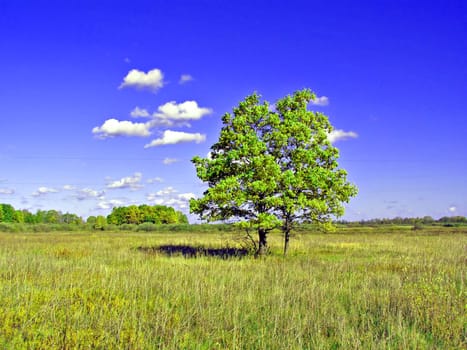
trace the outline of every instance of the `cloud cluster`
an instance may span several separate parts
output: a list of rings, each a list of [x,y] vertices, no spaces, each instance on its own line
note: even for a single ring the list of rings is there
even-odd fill
[[[145,181],[149,184],[160,183],[164,182],[164,180],[160,177],[154,177],[156,178],[152,178]]]
[[[328,97],[324,96],[320,96],[322,97],[317,97],[309,103],[313,104],[311,105],[321,106],[325,106],[329,104],[329,100]]]
[[[151,117],[151,114],[145,109],[141,108],[137,106],[130,112],[130,116],[134,118],[147,118]]]
[[[136,172],[131,175],[123,177],[117,180],[108,177],[105,179],[106,183],[100,188],[81,187],[76,185],[68,184],[56,188],[43,186],[39,187],[32,195],[34,197],[44,197],[50,194],[62,193],[64,195],[63,200],[72,200],[80,202],[80,206],[91,202],[91,208],[90,215],[97,215],[96,212],[107,212],[118,206],[125,206],[133,204],[146,203],[154,205],[162,205],[171,206],[179,210],[185,210],[188,208],[190,199],[195,198],[195,194],[188,192],[180,192],[171,186],[162,188],[155,192],[150,193],[141,191],[140,194],[141,198],[137,199],[133,196],[129,197],[124,196],[131,191],[141,190],[149,184],[157,184],[165,181],[159,177],[147,178],[146,180],[141,172]],[[0,188],[0,194],[13,194],[15,191],[4,188]],[[119,193],[117,197],[109,194],[116,194]],[[118,189],[122,191],[112,191]],[[35,207],[40,207],[40,205],[35,205]]]
[[[179,209],[184,209],[188,208],[190,199],[196,198],[195,194],[190,192],[184,193],[180,193],[172,187],[167,187],[155,193],[148,194],[146,199],[156,205],[163,205],[175,207]]]
[[[105,120],[103,124],[92,129],[92,133],[98,138],[104,139],[113,137],[122,136],[147,137],[151,135],[151,130],[157,127],[190,126],[189,121],[194,120],[198,120],[207,115],[212,113],[212,109],[199,106],[196,100],[189,100],[179,103],[175,101],[171,101],[159,106],[155,112],[151,113],[146,109],[136,106],[130,113],[131,118],[145,118],[150,119],[146,122],[135,122],[127,120],[120,120],[113,118]],[[146,72],[136,69],[130,70],[124,78],[119,88],[133,88],[149,90],[154,92],[161,88],[165,85],[163,72],[159,69],[155,68]],[[205,135],[197,133],[186,133],[169,130],[164,130],[162,138],[156,139],[145,145],[145,148],[169,144],[175,144],[185,142],[194,142],[199,143],[205,141]],[[183,84],[193,80],[192,76],[188,74],[182,74],[178,83]]]
[[[75,192],[70,196],[80,201],[91,199],[103,199],[106,191],[99,191],[89,188],[84,188],[80,189],[75,186],[67,184],[62,187],[63,191],[71,191]],[[34,192],[32,194],[33,197],[38,197],[45,196],[49,194],[62,192],[60,190],[43,186],[39,188]]]
[[[32,193],[32,196],[37,197],[46,195],[52,193],[58,193],[59,191],[53,188],[43,187],[39,187],[36,191]]]
[[[328,136],[329,142],[334,143],[340,141],[358,137],[358,133],[351,131],[345,131],[340,129],[336,129],[336,130],[331,131],[329,135]]]
[[[117,199],[112,199],[108,200],[102,199],[104,200],[99,201],[97,205],[97,209],[107,210],[112,209],[115,207],[122,206],[125,204],[124,201]]]
[[[150,70],[146,73],[142,71],[135,69],[131,69],[128,73],[119,87],[120,89],[128,87],[133,87],[139,89],[148,89],[154,92],[163,87],[164,83],[163,79],[164,77],[162,72],[158,69],[154,69]]]
[[[178,104],[174,101],[170,101],[161,106],[157,107],[159,112],[154,115],[157,118],[171,120],[176,121],[180,120],[184,121],[189,120],[198,120],[204,116],[212,113],[212,109],[209,108],[199,107],[197,101],[187,101]]]
[[[162,126],[168,126],[179,125],[190,126],[188,121],[201,119],[203,117],[212,113],[212,108],[200,107],[196,101],[191,100],[180,103],[173,101],[168,102],[158,107],[156,112],[150,113],[147,109],[136,107],[130,112],[130,116],[134,118],[152,118],[152,122],[146,123],[149,127]]]
[[[112,118],[105,121],[103,125],[99,127],[95,127],[92,129],[92,133],[97,135],[100,138],[106,138],[118,136],[133,136],[146,137],[150,135],[151,123],[134,123],[130,121],[120,121]]]
[[[15,193],[15,190],[14,189],[4,188],[0,188],[0,194],[9,195],[11,195]]]
[[[200,143],[206,141],[206,135],[198,133],[189,133],[169,130],[165,130],[162,137],[154,140],[148,144],[143,147],[146,148],[155,147],[163,145],[169,145],[187,142],[191,142]]]
[[[212,109],[198,106],[197,101],[187,101],[177,104],[174,100],[158,107],[158,112],[151,114],[145,109],[136,107],[131,111],[130,115],[135,118],[152,118],[148,122],[142,123],[127,121],[122,121],[112,118],[107,120],[101,125],[92,129],[93,134],[102,139],[119,136],[127,136],[146,137],[151,135],[151,129],[157,126],[165,126],[182,125],[189,126],[188,120],[199,120],[204,116],[212,113]],[[205,141],[205,136],[200,134],[194,134],[184,133],[167,130],[164,133],[164,141],[158,140],[154,140],[151,144],[155,145],[164,144],[173,144],[193,141],[198,143]],[[168,140],[172,140],[178,136],[178,142],[165,142]],[[153,147],[146,145],[147,147]]]
[[[77,191],[74,197],[78,200],[81,201],[89,199],[93,199],[97,198],[99,199],[103,199],[105,194],[105,191],[98,191],[88,188],[82,188],[84,189],[77,190]]]
[[[114,181],[110,182],[107,186],[108,189],[123,189],[128,188],[134,190],[142,188],[143,186],[141,183],[142,178],[142,174],[138,172],[137,172],[132,176],[124,177],[119,180]]]

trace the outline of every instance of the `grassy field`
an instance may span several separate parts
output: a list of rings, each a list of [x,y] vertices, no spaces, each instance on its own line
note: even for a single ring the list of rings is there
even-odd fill
[[[168,255],[157,249],[160,245],[214,248],[234,247],[239,243],[234,233],[111,233],[0,233],[0,349],[432,349],[459,349],[467,347],[467,296],[466,291],[467,228],[431,228],[415,231],[405,228],[392,230],[367,228],[363,229],[342,229],[332,234],[309,233],[292,237],[289,257],[281,257],[281,236],[271,235],[272,255],[264,259],[256,259],[250,256],[225,259],[213,256],[185,257],[181,254]]]

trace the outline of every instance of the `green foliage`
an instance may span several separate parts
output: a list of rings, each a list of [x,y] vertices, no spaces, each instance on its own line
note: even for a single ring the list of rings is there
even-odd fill
[[[134,224],[125,223],[117,226],[118,230],[123,231],[136,231],[138,225]]]
[[[356,222],[342,221],[338,221],[339,224],[354,226],[369,226],[392,225],[401,225],[414,226],[418,223],[425,225],[430,225],[434,226],[447,224],[458,225],[467,225],[467,217],[462,216],[458,216],[442,217],[440,219],[436,220],[430,216],[425,216],[423,217],[405,217],[383,218],[376,218],[367,220],[363,220]]]
[[[438,222],[445,223],[452,223],[463,224],[467,224],[467,217],[463,216],[453,216],[449,217],[443,217],[438,220]]]
[[[31,231],[34,232],[50,232],[53,230],[53,226],[48,224],[38,223],[40,224],[36,224],[32,226],[31,227]]]
[[[23,210],[22,213],[23,211],[24,222],[28,224],[32,224],[37,223],[39,222],[37,217],[38,216],[33,214],[27,210]]]
[[[138,225],[143,223],[164,224],[187,223],[189,221],[184,214],[171,207],[159,205],[150,206],[148,205],[141,205],[139,206],[133,205],[126,207],[117,207],[113,208],[112,213],[108,215],[107,220],[108,223],[117,225],[130,224]]]
[[[12,233],[19,232],[19,228],[16,224],[3,222],[0,222],[0,232],[7,232]]]
[[[39,210],[34,214],[26,210],[17,210],[12,206],[8,204],[0,204],[0,222],[26,224],[59,224],[82,225],[83,221],[82,218],[75,214],[67,213],[63,214],[59,211],[55,210],[51,210],[45,211]]]
[[[87,227],[97,230],[102,230],[113,229],[115,225],[124,225],[122,224],[137,225],[146,222],[156,224],[188,224],[188,220],[185,214],[170,207],[159,205],[152,206],[146,205],[122,207],[114,208],[107,218],[103,216],[89,216],[85,226],[83,219],[77,215],[72,213],[65,213],[55,210],[38,210],[34,215],[27,210],[17,210],[9,204],[0,204],[0,223],[15,223],[33,225],[39,225],[43,224],[56,225],[48,229],[39,227],[34,229],[41,231],[52,231],[63,225],[76,226],[64,229],[67,230],[73,230],[78,229],[78,226],[83,229]]]
[[[222,118],[223,123],[218,142],[211,147],[210,157],[206,158],[196,157],[192,160],[196,168],[198,177],[210,186],[202,198],[190,200],[190,211],[199,214],[201,218],[210,221],[226,220],[243,221],[248,228],[257,230],[259,237],[259,253],[265,251],[267,233],[278,226],[283,230],[285,237],[285,252],[290,232],[297,223],[307,222],[330,223],[332,216],[343,215],[343,204],[358,193],[356,187],[345,180],[347,173],[338,167],[337,160],[340,152],[329,142],[328,135],[333,129],[327,117],[323,113],[308,111],[307,105],[317,97],[309,90],[302,90],[277,102],[273,111],[268,102],[261,102],[257,94],[250,95],[233,110],[233,115],[227,113]]]
[[[151,222],[145,222],[143,223],[138,225],[136,229],[136,231],[141,232],[139,231],[148,232],[152,232],[157,231],[159,226]]]
[[[84,222],[82,218],[75,214],[71,213],[65,213],[60,216],[59,221],[60,223],[76,225],[80,225],[84,224]]]
[[[100,215],[96,217],[95,220],[93,227],[94,229],[99,230],[104,230],[107,225],[107,221],[105,217],[101,215]]]
[[[86,221],[86,224],[91,227],[93,227],[95,225],[96,221],[96,216],[89,216]]]
[[[177,223],[180,224],[189,224],[189,223],[188,219],[186,215],[179,211],[175,214],[177,214]]]
[[[60,214],[58,211],[54,210],[49,210],[45,213],[44,222],[50,224],[54,224],[59,223]]]
[[[24,223],[24,215],[23,211],[19,210],[15,210],[15,215],[14,222],[20,223]]]
[[[0,205],[2,208],[2,221],[7,223],[11,223],[16,222],[16,212],[13,206],[9,204],[0,204]]]

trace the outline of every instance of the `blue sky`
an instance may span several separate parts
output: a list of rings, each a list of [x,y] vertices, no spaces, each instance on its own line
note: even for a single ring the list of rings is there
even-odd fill
[[[348,205],[344,218],[354,220],[379,217],[467,215],[467,126],[467,3],[463,1],[213,1],[44,1],[0,0],[0,202],[33,211],[51,209],[72,212],[83,216],[108,214],[113,206],[136,204],[167,204],[186,211],[189,198],[200,195],[205,188],[198,180],[190,160],[195,155],[205,156],[217,138],[221,127],[220,118],[254,90],[271,102],[304,87],[312,89],[321,99],[319,104],[309,107],[327,114],[337,131],[335,144],[341,151],[340,163],[361,191]]]

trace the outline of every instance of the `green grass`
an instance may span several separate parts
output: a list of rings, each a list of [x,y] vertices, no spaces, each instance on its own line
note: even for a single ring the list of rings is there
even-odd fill
[[[292,238],[289,257],[281,257],[281,236],[271,235],[272,255],[264,259],[248,257],[227,260],[214,257],[185,258],[181,256],[167,256],[147,248],[168,244],[211,247],[236,246],[236,234],[174,232],[158,233],[119,232],[87,233],[0,233],[0,348],[11,349],[391,349],[458,349],[467,347],[467,317],[466,270],[467,228],[437,228],[414,230],[404,228],[388,231],[370,228],[341,229],[335,234],[301,234]]]

